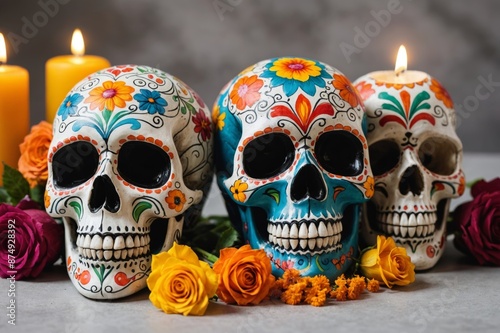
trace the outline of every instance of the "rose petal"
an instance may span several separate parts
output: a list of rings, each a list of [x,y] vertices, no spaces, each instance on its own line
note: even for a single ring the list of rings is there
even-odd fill
[[[488,182],[481,180],[477,182],[472,186],[471,190],[471,194],[474,198],[481,193],[486,192],[499,192],[500,190],[500,178],[496,178]]]

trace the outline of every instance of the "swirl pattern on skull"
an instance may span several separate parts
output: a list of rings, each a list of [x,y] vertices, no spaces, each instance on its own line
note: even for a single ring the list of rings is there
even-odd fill
[[[214,107],[213,116],[216,127],[215,143],[217,179],[233,224],[238,227],[252,247],[265,249],[273,264],[273,274],[280,276],[286,268],[296,268],[304,275],[324,274],[333,279],[346,271],[357,251],[359,205],[373,195],[373,179],[369,163],[368,147],[364,132],[366,123],[362,103],[356,91],[347,78],[335,68],[315,60],[289,57],[265,60],[249,67],[238,75],[223,88]]]
[[[213,126],[208,108],[198,95],[180,80],[160,70],[145,66],[125,65],[113,67],[97,72],[78,83],[69,93],[58,110],[54,124],[54,136],[49,152],[49,177],[45,199],[46,209],[51,216],[63,218],[64,224],[68,274],[77,290],[86,297],[97,299],[119,298],[132,294],[145,287],[150,268],[152,254],[168,250],[180,236],[183,224],[193,223],[200,214],[204,196],[208,192],[212,177],[213,141]]]

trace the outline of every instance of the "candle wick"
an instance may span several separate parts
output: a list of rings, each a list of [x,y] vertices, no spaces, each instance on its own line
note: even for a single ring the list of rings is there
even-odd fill
[[[395,72],[397,78],[398,77],[406,71],[407,70],[403,67],[399,67]]]

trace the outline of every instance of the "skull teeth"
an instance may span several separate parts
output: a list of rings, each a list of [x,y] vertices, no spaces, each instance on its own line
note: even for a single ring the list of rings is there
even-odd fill
[[[115,261],[128,260],[147,255],[149,254],[149,250],[150,236],[147,234],[124,234],[120,235],[82,234],[78,234],[76,241],[77,249],[80,256],[86,259],[93,260]]]
[[[377,214],[377,219],[382,232],[390,236],[396,236],[404,238],[406,237],[411,238],[418,237],[422,238],[432,236],[435,230],[435,224],[437,220],[436,212],[411,213],[401,212],[382,212]]]
[[[341,247],[340,243],[341,239],[342,225],[340,220],[329,220],[322,219],[318,220],[308,220],[285,222],[269,222],[267,230],[269,234],[269,242],[277,248],[290,252],[323,252],[326,250],[332,251]]]

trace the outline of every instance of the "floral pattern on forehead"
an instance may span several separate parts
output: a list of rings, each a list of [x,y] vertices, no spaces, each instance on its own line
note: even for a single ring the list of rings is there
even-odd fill
[[[188,113],[192,114],[193,120],[205,116],[200,114],[195,105],[202,101],[197,94],[186,86],[182,81],[178,80],[173,81],[170,76],[160,70],[145,66],[128,66],[118,66],[98,72],[89,79],[81,81],[66,98],[58,110],[57,114],[65,124],[64,129],[71,124],[73,131],[78,131],[83,127],[90,127],[97,131],[103,139],[107,140],[112,132],[121,126],[128,126],[132,130],[137,130],[141,128],[141,122],[146,122],[155,127],[161,126],[164,121],[160,118],[153,118],[153,123],[135,116],[141,114],[156,114],[165,118],[176,118],[180,113],[184,115]],[[205,127],[203,129],[203,138],[206,138],[211,130],[211,126]],[[167,96],[172,98],[175,103],[167,104]],[[132,81],[135,88],[125,82]],[[88,94],[84,101],[83,95]]]

